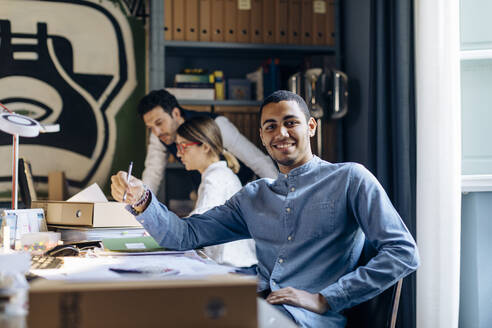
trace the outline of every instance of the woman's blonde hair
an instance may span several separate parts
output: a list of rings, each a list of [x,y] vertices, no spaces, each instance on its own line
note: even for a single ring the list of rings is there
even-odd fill
[[[228,166],[234,173],[238,173],[240,165],[237,159],[231,153],[224,149],[222,137],[219,127],[213,119],[205,116],[198,116],[185,121],[177,130],[177,134],[186,139],[192,142],[196,142],[208,144],[214,154],[221,158],[222,155],[226,161]]]

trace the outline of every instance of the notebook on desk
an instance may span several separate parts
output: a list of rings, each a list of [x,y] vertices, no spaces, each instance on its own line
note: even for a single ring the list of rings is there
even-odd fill
[[[162,251],[166,251],[166,249],[160,246],[153,238],[149,236],[143,237],[121,238],[115,238],[103,239],[102,242],[105,249],[110,251],[117,252],[145,252]]]

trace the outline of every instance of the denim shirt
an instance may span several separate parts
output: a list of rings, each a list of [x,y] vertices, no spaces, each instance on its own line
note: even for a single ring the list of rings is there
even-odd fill
[[[314,293],[322,293],[331,309],[322,315],[297,307],[284,304],[282,310],[290,314],[299,325],[307,327],[344,327],[346,321],[340,311],[370,299],[415,270],[419,264],[418,251],[414,240],[376,178],[360,164],[352,163],[331,164],[314,156],[310,161],[286,174],[280,174],[276,180],[266,178],[249,183],[225,203],[202,214],[180,219],[152,196],[151,204],[136,218],[162,246],[174,249],[190,249],[247,238],[255,239],[258,262],[258,291],[269,289],[273,291],[286,287],[292,287]],[[378,253],[364,266],[356,267],[366,237]]]

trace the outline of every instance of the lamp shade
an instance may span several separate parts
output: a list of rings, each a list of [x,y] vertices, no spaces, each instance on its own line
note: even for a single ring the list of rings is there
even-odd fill
[[[23,137],[37,137],[39,134],[41,126],[37,121],[33,119],[23,115],[12,113],[7,113],[3,112],[5,113],[0,113],[0,130],[12,135],[16,134]]]

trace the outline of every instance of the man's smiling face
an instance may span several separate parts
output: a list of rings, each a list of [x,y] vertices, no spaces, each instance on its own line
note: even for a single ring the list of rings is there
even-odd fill
[[[277,103],[270,103],[264,106],[262,111],[261,120],[260,134],[262,141],[271,157],[277,162],[282,173],[287,173],[291,170],[302,165],[311,159],[312,155],[310,143],[310,137],[314,136],[316,128],[316,122],[312,117],[306,123],[306,118],[296,101],[281,101]]]

